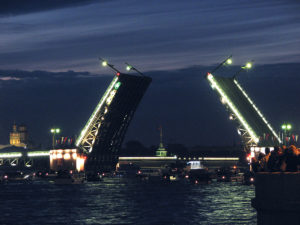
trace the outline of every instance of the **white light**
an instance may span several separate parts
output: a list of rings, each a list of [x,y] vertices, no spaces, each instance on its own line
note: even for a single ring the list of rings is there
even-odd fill
[[[50,154],[50,152],[48,151],[38,151],[36,152],[28,152],[28,157],[34,157],[45,156],[49,156]]]
[[[203,160],[212,161],[237,161],[240,159],[237,157],[204,157]]]
[[[231,63],[232,65],[232,59],[230,58],[228,59],[227,59],[226,63],[230,65]]]
[[[103,67],[106,67],[108,65],[107,61],[103,61],[102,64]]]
[[[69,153],[65,153],[64,155],[64,159],[67,160],[71,158],[70,154]]]
[[[72,156],[73,159],[76,159],[77,157],[77,153],[73,153]]]
[[[221,100],[222,104],[226,104],[227,103],[227,99],[224,97],[222,97]]]
[[[17,158],[22,157],[22,153],[16,152],[12,152],[10,153],[0,153],[0,158]]]
[[[119,157],[119,160],[166,160],[177,159],[177,157],[175,156],[171,157],[173,156],[169,157]]]

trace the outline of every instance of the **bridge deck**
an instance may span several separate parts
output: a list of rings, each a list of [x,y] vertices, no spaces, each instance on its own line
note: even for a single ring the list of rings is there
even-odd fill
[[[252,144],[257,144],[261,146],[272,146],[277,145],[281,142],[276,133],[257,107],[249,97],[238,82],[233,78],[229,77],[225,77],[213,76],[212,74],[208,74],[207,78],[213,88],[217,91],[221,98],[222,103],[225,105],[228,110],[230,110],[233,116],[246,131],[251,139]]]

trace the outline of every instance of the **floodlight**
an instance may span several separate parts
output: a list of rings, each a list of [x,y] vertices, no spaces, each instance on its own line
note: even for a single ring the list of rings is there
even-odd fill
[[[103,62],[102,60],[102,66],[105,67],[108,65],[108,62],[104,60]]]
[[[253,63],[249,62],[247,64],[246,62],[245,68],[249,69],[252,68],[252,64]]]
[[[128,70],[129,72],[132,68],[132,66],[128,65],[126,67],[127,72]]]
[[[231,58],[229,58],[226,60],[226,64],[231,65],[233,62]]]

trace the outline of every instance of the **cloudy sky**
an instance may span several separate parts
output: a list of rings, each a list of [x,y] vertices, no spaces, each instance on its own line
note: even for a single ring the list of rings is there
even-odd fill
[[[109,70],[99,67],[98,57],[103,57],[109,60],[122,70],[125,61],[132,63],[153,78],[153,83],[142,102],[128,131],[127,139],[137,139],[148,145],[155,142],[157,137],[155,125],[165,124],[167,141],[184,143],[188,145],[201,144],[207,145],[217,140],[216,144],[230,144],[237,140],[235,128],[226,119],[227,115],[203,79],[203,74],[227,56],[233,54],[237,66],[252,58],[255,62],[256,68],[241,78],[255,100],[261,103],[267,118],[276,124],[284,117],[273,108],[294,107],[296,97],[289,87],[299,82],[300,38],[300,1],[277,1],[233,0],[223,1],[193,0],[189,1],[169,0],[155,0],[151,1],[139,0],[104,0],[100,1],[86,0],[43,0],[16,1],[4,1],[0,9],[0,142],[7,142],[7,131],[14,121],[27,124],[35,140],[46,143],[49,137],[48,128],[54,125],[60,126],[69,135],[78,133],[113,76]],[[285,93],[277,96],[285,100],[272,99],[278,95],[270,92],[279,89]],[[299,114],[295,110],[290,119],[297,123]],[[224,137],[228,132],[232,132],[230,136]],[[270,100],[266,103],[266,96]],[[290,83],[291,76],[294,82]]]

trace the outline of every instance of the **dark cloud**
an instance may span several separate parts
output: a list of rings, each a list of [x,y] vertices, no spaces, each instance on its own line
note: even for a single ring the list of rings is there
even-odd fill
[[[134,139],[142,142],[146,145],[156,144],[159,139],[156,127],[163,125],[165,134],[164,138],[166,143],[182,143],[188,145],[228,145],[240,142],[234,124],[228,119],[228,115],[216,94],[211,89],[203,75],[213,67],[196,66],[179,70],[144,72],[154,78],[136,113],[127,133],[125,141]],[[90,74],[71,72],[55,73],[45,72],[25,72],[21,75],[14,72],[6,74],[26,80],[26,82],[17,80],[3,81],[0,90],[0,125],[0,143],[7,143],[9,130],[14,121],[27,124],[31,135],[35,142],[46,144],[50,143],[51,139],[48,129],[54,126],[62,127],[63,135],[70,135],[79,134],[111,80],[113,76],[94,76]],[[271,124],[278,132],[282,122],[287,121],[292,123],[295,131],[300,132],[299,113],[300,109],[297,103],[297,99],[300,94],[300,81],[298,71],[300,71],[300,64],[277,64],[273,65],[257,65],[250,72],[240,74],[239,80],[249,95]],[[236,67],[227,67],[219,70],[218,75],[230,76],[240,68]]]
[[[44,11],[61,8],[78,6],[90,4],[95,2],[99,2],[99,0],[45,0],[25,0],[27,1],[21,0],[2,0],[1,3],[0,11],[0,15],[11,15],[29,13],[33,12]],[[108,0],[103,0],[100,2],[106,1]]]

